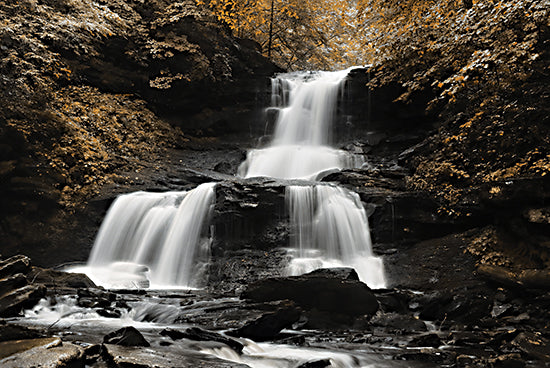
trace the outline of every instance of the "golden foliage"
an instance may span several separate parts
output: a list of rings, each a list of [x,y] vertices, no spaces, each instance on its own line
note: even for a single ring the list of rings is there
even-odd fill
[[[357,42],[357,14],[354,0],[292,0],[288,1],[274,0],[197,0],[197,4],[208,6],[220,20],[230,28],[236,37],[253,39],[260,44],[263,54],[272,58],[276,63],[288,69],[308,68],[329,69],[338,68],[361,63],[362,58],[360,46]]]

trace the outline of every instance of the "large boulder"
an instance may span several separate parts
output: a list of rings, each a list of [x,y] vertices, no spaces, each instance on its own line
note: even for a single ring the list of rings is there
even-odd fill
[[[39,300],[45,296],[46,292],[46,288],[42,285],[28,285],[21,288],[16,289],[4,295],[0,296],[0,317],[9,317],[18,315],[22,309],[30,308],[37,304]]]
[[[33,280],[33,283],[43,284],[47,287],[51,287],[56,289],[63,288],[73,288],[77,289],[86,288],[94,288],[96,287],[95,283],[84,274],[78,273],[71,273],[36,267],[33,267],[29,274],[29,279]]]
[[[292,301],[307,312],[307,316],[329,321],[335,321],[342,325],[352,324],[358,317],[371,316],[379,309],[378,301],[368,286],[356,279],[353,272],[342,270],[334,271],[318,270],[306,275],[276,278],[270,278],[258,281],[252,284],[241,294],[241,298],[251,300],[255,302],[265,302],[288,299]]]
[[[291,328],[293,324],[299,320],[301,314],[299,309],[291,302],[287,302],[283,301],[275,311],[267,312],[263,314],[258,318],[253,320],[248,321],[241,327],[235,330],[230,331],[229,334],[252,339],[256,341],[266,341],[274,338],[285,328]]]
[[[131,326],[128,326],[112,332],[104,336],[103,343],[108,344],[114,344],[122,346],[138,346],[147,347],[151,345],[147,342],[141,333],[135,328]]]

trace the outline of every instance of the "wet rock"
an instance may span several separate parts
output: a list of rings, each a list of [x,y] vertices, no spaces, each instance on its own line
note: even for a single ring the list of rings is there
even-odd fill
[[[14,274],[16,275],[9,276],[3,279],[0,279],[0,296],[8,293],[14,290],[22,287],[26,285],[27,285],[27,278],[22,274]]]
[[[80,343],[80,345],[84,352],[84,355],[86,364],[91,365],[91,364],[96,362],[101,356],[102,349],[102,345],[98,344]]]
[[[45,296],[46,292],[46,288],[42,285],[30,285],[14,290],[0,297],[0,317],[9,317],[18,315],[22,309],[30,308],[37,304],[39,300]]]
[[[489,317],[492,309],[492,303],[486,295],[468,295],[468,289],[451,295],[447,292],[439,293],[435,293],[430,296],[431,300],[421,308],[420,317],[422,319],[434,321],[441,321],[445,320],[452,321],[457,321],[465,323],[476,323],[484,317]]]
[[[409,296],[405,293],[398,290],[385,290],[375,290],[374,292],[379,303],[381,310],[386,313],[390,312],[403,313],[407,313],[409,310]]]
[[[104,336],[103,341],[104,344],[114,344],[122,346],[139,346],[146,347],[150,346],[143,336],[138,330],[131,326],[129,326],[112,332]]]
[[[339,268],[332,268],[318,269],[311,272],[307,274],[311,277],[317,277],[334,278],[342,280],[359,281],[358,275],[355,269],[346,267],[341,267]]]
[[[110,307],[112,303],[116,301],[117,297],[116,294],[99,289],[93,288],[89,289],[79,289],[77,293],[77,302],[79,306],[87,308],[100,308],[104,309]]]
[[[450,345],[479,345],[480,343],[484,343],[488,340],[481,334],[470,331],[453,331],[448,335],[447,340]]]
[[[531,357],[545,361],[550,361],[550,340],[547,339],[538,334],[530,332],[523,332],[518,335],[512,342],[512,344]]]
[[[278,335],[282,329],[291,327],[294,323],[298,321],[300,317],[300,310],[291,302],[289,303],[285,303],[276,310],[272,312],[266,312],[256,319],[248,322],[243,326],[235,330],[228,332],[230,335],[249,338],[256,341],[264,341],[272,339]]]
[[[110,308],[98,308],[100,309],[96,309],[96,313],[97,313],[101,316],[108,318],[120,318],[122,315],[122,313],[118,310]]]
[[[73,288],[77,289],[86,288],[95,288],[97,287],[92,280],[90,280],[88,276],[84,274],[63,272],[50,269],[46,269],[37,267],[33,267],[28,277],[34,283],[44,284],[47,288]]]
[[[17,255],[2,261],[0,261],[0,279],[12,275],[20,273],[25,275],[29,273],[31,269],[31,261],[29,257],[22,255]]]
[[[418,361],[434,363],[440,366],[450,364],[454,357],[452,353],[444,351],[437,349],[433,349],[427,348],[419,351],[409,352],[402,354],[397,355],[396,359],[411,361]]]
[[[4,341],[17,340],[32,339],[37,338],[43,335],[41,332],[27,328],[27,327],[9,324],[4,325],[0,324],[0,342]]]
[[[227,345],[234,350],[240,354],[244,347],[241,343],[234,339],[229,338],[219,333],[214,332],[206,330],[196,327],[192,327],[187,329],[183,331],[174,330],[170,329],[165,329],[159,333],[163,336],[169,336],[171,339],[176,340],[184,338],[197,341],[213,341],[222,343]]]
[[[296,368],[323,368],[331,366],[331,362],[330,359],[321,359],[323,360],[318,360],[310,361],[299,364]]]
[[[472,355],[461,354],[456,357],[456,363],[458,367],[468,367],[472,365],[477,359],[477,357]]]
[[[411,315],[406,315],[394,313],[380,313],[371,318],[371,325],[379,327],[383,327],[392,331],[398,331],[407,333],[414,332],[428,331],[425,323]]]
[[[58,337],[50,338],[26,340],[10,341],[0,343],[0,358],[5,358],[0,361],[2,368],[23,368],[46,367],[54,368],[77,367],[84,367],[83,350],[79,347],[69,343],[63,344]]]
[[[119,368],[163,368],[186,367],[217,368],[246,368],[249,366],[224,360],[192,350],[180,349],[174,349],[174,347],[160,347],[155,349],[130,347],[106,344],[104,351],[104,359],[110,363],[110,365]]]
[[[489,359],[488,362],[491,367],[498,368],[522,368],[526,366],[526,363],[519,354],[505,354],[492,359]]]
[[[444,345],[443,344],[439,336],[436,334],[431,333],[431,334],[422,335],[415,337],[409,342],[408,346],[415,347],[432,347],[436,348],[442,345]]]
[[[309,311],[318,311],[328,313],[334,316],[343,316],[350,322],[361,316],[374,314],[378,309],[378,302],[368,286],[360,281],[340,278],[347,277],[353,273],[348,273],[325,271],[315,271],[306,275],[278,278],[271,278],[258,281],[252,284],[242,293],[241,298],[259,302],[288,299],[293,301],[300,307]]]
[[[452,295],[445,292],[436,292],[431,294],[426,295],[419,299],[420,305],[421,310],[419,316],[422,319],[432,321],[441,319],[446,316],[442,310],[442,306],[447,305],[451,303],[453,299]]]

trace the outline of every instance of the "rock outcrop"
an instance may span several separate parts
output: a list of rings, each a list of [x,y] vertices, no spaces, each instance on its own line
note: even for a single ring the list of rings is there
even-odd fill
[[[171,149],[185,147],[210,147],[222,137],[227,143],[233,133],[240,142],[250,140],[250,123],[268,98],[269,78],[278,69],[260,54],[256,44],[231,37],[229,30],[218,23],[214,15],[191,0],[176,2],[161,0],[142,2],[118,0],[106,4],[84,1],[49,0],[44,2],[0,2],[0,16],[7,21],[0,30],[0,66],[3,72],[0,88],[3,104],[0,110],[0,148],[1,232],[4,256],[24,252],[45,267],[86,258],[99,223],[108,203],[89,200],[99,196],[112,198],[113,192],[136,189],[156,173],[166,172],[186,163]],[[198,138],[193,145],[182,131]]]

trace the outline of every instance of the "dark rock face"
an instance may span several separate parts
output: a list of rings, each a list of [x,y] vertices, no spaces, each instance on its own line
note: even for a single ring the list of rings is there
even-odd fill
[[[105,336],[102,343],[109,344],[113,344],[123,346],[141,346],[146,347],[150,346],[143,336],[138,330],[131,326],[129,326],[112,332]]]
[[[228,346],[234,350],[238,353],[242,353],[244,347],[241,343],[236,340],[227,337],[219,333],[214,332],[206,330],[196,327],[192,327],[182,331],[172,330],[168,329],[162,330],[160,334],[164,336],[169,336],[171,339],[176,340],[184,338],[197,341],[213,341],[222,343]]]
[[[276,311],[263,313],[259,318],[247,322],[241,327],[235,330],[229,332],[231,335],[249,338],[258,341],[265,341],[272,340],[285,328],[291,328],[293,324],[299,320],[301,312],[292,302],[284,301],[278,305]]]
[[[324,320],[331,321],[341,321],[343,325],[352,323],[356,319],[362,316],[374,314],[378,309],[378,302],[368,286],[356,280],[345,279],[354,273],[338,271],[334,272],[320,271],[300,276],[264,279],[253,283],[241,294],[241,298],[259,302],[288,299],[294,302],[301,308],[310,312],[311,323],[320,323]],[[338,276],[345,276],[344,280]]]
[[[34,267],[28,276],[35,283],[39,283],[45,285],[46,287],[59,288],[72,288],[76,289],[87,288],[94,288],[97,286],[86,275],[82,274],[64,272],[36,267]]]
[[[30,271],[31,267],[31,261],[29,257],[21,255],[18,255],[5,260],[0,261],[0,279],[11,275],[18,274],[26,274]]]
[[[378,88],[366,87],[374,76],[367,68],[356,68],[351,71],[346,82],[344,97],[339,105],[342,118],[337,124],[337,133],[342,138],[347,136],[347,139],[361,139],[371,143],[375,133],[384,140],[400,135],[407,138],[409,146],[417,143],[427,135],[437,122],[437,118],[435,114],[426,111],[426,105],[434,96],[427,90],[417,94],[411,99],[412,103],[397,99],[407,90],[399,83],[392,83]]]

